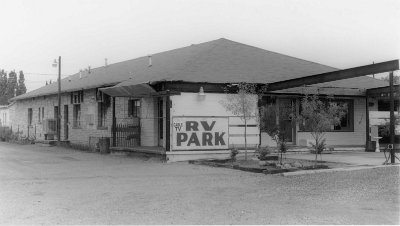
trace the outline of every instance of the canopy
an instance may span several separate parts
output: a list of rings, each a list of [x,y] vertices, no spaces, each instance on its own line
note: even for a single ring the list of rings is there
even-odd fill
[[[102,88],[98,89],[101,91],[113,97],[135,97],[152,96],[157,95],[157,93],[150,85],[146,84],[142,84],[122,85],[121,86],[121,83],[112,87]]]

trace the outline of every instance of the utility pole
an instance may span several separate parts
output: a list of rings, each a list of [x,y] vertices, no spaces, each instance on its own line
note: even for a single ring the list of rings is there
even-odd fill
[[[56,125],[57,133],[57,139],[58,143],[60,142],[60,138],[61,132],[60,134],[61,128],[61,57],[60,55],[57,63],[57,60],[54,60],[54,62],[52,65],[53,67],[57,67],[58,65],[58,106],[56,114],[58,115],[56,117],[57,121]]]
[[[57,136],[58,142],[60,142],[61,128],[61,56],[59,56],[58,65],[58,108],[57,127]]]
[[[391,163],[394,164],[395,162],[395,126],[394,107],[394,96],[393,91],[394,93],[393,86],[394,81],[393,75],[393,71],[391,71],[389,75],[390,91],[390,133],[390,142],[392,146],[391,153]]]

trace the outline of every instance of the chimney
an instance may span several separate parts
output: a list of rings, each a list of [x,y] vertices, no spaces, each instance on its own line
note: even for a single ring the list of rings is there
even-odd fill
[[[107,67],[108,66],[107,59],[106,57],[105,59],[105,67]]]
[[[79,72],[79,77],[81,80],[82,76],[82,68]]]
[[[88,66],[88,74],[92,73],[91,72],[91,68],[92,67]]]
[[[151,67],[152,65],[152,57],[150,54],[148,57],[148,67]]]

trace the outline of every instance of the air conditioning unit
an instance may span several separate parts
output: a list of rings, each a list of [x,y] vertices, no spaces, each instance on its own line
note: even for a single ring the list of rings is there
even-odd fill
[[[55,119],[47,119],[43,121],[43,133],[46,135],[55,135],[57,132],[57,120]]]

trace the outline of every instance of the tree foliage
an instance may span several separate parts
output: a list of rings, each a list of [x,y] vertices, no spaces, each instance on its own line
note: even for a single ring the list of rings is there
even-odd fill
[[[292,116],[294,113],[294,108],[286,109],[283,108],[278,111],[277,108],[278,106],[274,104],[267,104],[267,105],[260,107],[260,129],[268,134],[276,143],[280,156],[280,162],[282,165],[282,159],[283,153],[287,152],[287,138],[285,135],[285,131],[281,127],[278,119],[284,116],[288,115]]]
[[[1,70],[0,73],[0,105],[6,105],[7,103],[7,98],[6,94],[7,88],[7,73],[3,70]]]
[[[330,131],[332,126],[336,126],[340,124],[341,120],[345,115],[347,110],[347,106],[345,103],[341,103],[333,102],[329,97],[327,101],[320,100],[317,94],[311,95],[307,94],[301,101],[301,111],[297,118],[299,122],[303,127],[305,131],[309,131],[314,139],[314,143],[311,143],[314,149],[316,156],[316,161],[318,155],[322,152],[325,146],[325,139],[324,137],[326,132]]]
[[[239,117],[245,124],[244,130],[245,144],[245,158],[247,161],[247,126],[248,120],[254,119],[258,121],[257,103],[258,99],[258,95],[266,89],[265,87],[258,89],[256,84],[246,83],[242,82],[242,83],[237,84],[235,88],[235,92],[226,94],[226,99],[221,102],[225,109],[230,112],[234,115]],[[228,92],[228,89],[225,90]]]
[[[9,99],[22,94],[26,93],[25,79],[24,76],[23,71],[19,71],[19,80],[17,79],[17,75],[15,71],[12,71],[7,74],[4,70],[0,70],[0,105],[7,105]]]
[[[18,86],[16,90],[16,96],[18,96],[22,94],[26,93],[26,91],[25,80],[23,71],[20,71],[19,74]]]

